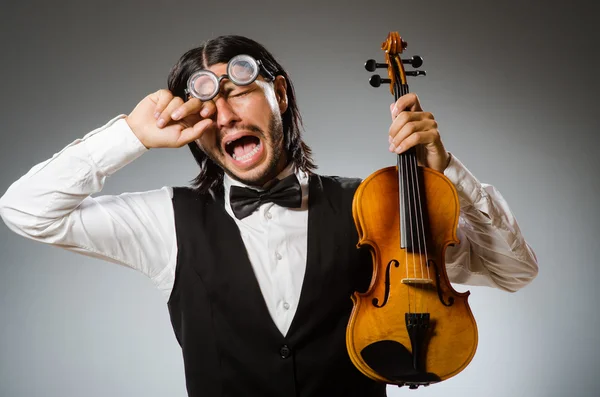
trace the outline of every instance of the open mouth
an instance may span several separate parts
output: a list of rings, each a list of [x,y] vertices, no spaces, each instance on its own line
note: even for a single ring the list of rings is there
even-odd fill
[[[258,137],[250,135],[245,135],[236,139],[230,140],[225,142],[225,150],[237,163],[248,163],[258,158],[258,154],[262,152],[262,143]]]

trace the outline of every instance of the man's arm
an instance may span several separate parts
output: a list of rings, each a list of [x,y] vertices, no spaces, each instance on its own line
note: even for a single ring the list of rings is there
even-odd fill
[[[480,183],[456,157],[452,156],[444,173],[456,186],[460,205],[460,215],[457,233],[460,244],[448,248],[446,255],[446,267],[450,281],[455,283],[496,287],[507,291],[514,292],[529,284],[536,276],[539,271],[535,254],[522,235],[516,220],[504,198],[493,186]]]
[[[81,139],[77,139],[51,158],[33,167],[29,172],[13,183],[0,199],[0,215],[8,227],[16,233],[30,239],[133,268],[147,275],[167,294],[170,284],[168,266],[176,253],[175,234],[171,200],[172,191],[168,188],[140,193],[129,193],[116,196],[107,195],[94,198],[90,196],[101,191],[107,178],[140,156],[148,150],[132,132],[123,117],[117,117],[106,125],[91,132]]]

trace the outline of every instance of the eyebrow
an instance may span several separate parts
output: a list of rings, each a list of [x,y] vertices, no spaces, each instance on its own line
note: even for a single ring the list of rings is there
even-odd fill
[[[234,83],[227,79],[223,81],[222,82],[219,91],[221,95],[227,95],[237,87]]]

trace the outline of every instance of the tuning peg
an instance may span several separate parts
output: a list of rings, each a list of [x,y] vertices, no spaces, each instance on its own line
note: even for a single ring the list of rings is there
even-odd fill
[[[405,64],[411,64],[414,68],[418,68],[423,65],[423,60],[421,56],[416,55],[408,59],[404,59],[401,61]]]
[[[418,71],[407,71],[405,72],[407,76],[415,76],[413,77],[420,76],[424,76],[426,75],[426,71],[422,71],[420,70]]]
[[[374,59],[370,59],[366,61],[365,65],[365,69],[368,71],[372,72],[376,70],[378,68],[386,68],[389,66],[385,63],[377,63]]]
[[[373,75],[369,80],[370,85],[374,87],[378,87],[383,83],[391,83],[391,80],[386,78],[381,78],[381,76],[377,75]]]

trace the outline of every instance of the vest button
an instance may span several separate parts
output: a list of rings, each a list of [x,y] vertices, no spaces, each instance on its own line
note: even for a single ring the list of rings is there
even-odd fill
[[[283,345],[280,350],[280,354],[283,359],[287,358],[291,356],[291,350],[287,345]]]

